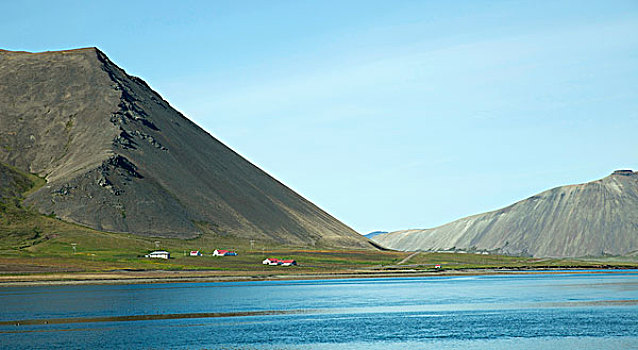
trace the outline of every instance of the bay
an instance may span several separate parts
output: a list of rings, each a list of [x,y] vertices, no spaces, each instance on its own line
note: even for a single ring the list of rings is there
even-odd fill
[[[496,275],[401,278],[241,282],[5,287],[0,288],[0,349],[70,349],[93,348],[127,349],[138,348],[166,349],[403,349],[407,348],[420,349],[638,349],[638,272],[626,271],[583,271],[576,273],[535,273]]]

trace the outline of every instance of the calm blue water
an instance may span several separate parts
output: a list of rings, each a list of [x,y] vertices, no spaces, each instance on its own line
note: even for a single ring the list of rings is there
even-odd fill
[[[590,273],[566,275],[542,274],[499,276],[438,277],[268,282],[207,283],[183,283],[139,285],[0,287],[0,349],[146,348],[312,349],[478,349],[638,349],[638,273],[630,271],[610,273]],[[178,318],[153,320],[94,320],[97,316],[179,314]],[[220,317],[183,318],[188,313],[234,313],[245,311],[244,315],[215,315]],[[16,325],[20,320],[59,319],[56,324]],[[288,311],[287,315],[270,311]],[[86,322],[66,319],[83,318]]]

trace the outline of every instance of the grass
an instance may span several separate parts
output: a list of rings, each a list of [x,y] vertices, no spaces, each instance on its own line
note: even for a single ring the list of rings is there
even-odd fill
[[[0,164],[0,170],[2,177],[6,182],[0,190],[0,249],[4,248],[29,246],[37,243],[42,237],[44,231],[40,221],[40,215],[31,210],[22,206],[21,202],[25,195],[29,194],[36,190],[45,184],[45,180],[31,174],[26,174],[15,168],[4,164]]]
[[[7,167],[16,174],[16,183],[23,196],[3,196],[0,208],[0,275],[10,275],[67,273],[71,276],[80,273],[104,273],[116,271],[177,271],[206,272],[238,276],[264,276],[278,274],[326,274],[381,271],[434,271],[434,264],[442,264],[442,270],[511,268],[516,269],[559,267],[596,267],[606,265],[622,267],[638,267],[638,257],[610,257],[583,259],[543,259],[494,255],[450,253],[417,253],[400,265],[398,264],[412,253],[389,251],[343,250],[289,246],[270,241],[244,239],[226,235],[218,235],[209,232],[192,239],[158,238],[122,233],[103,232],[57,219],[52,215],[41,215],[34,210],[21,206],[21,199],[44,185],[46,181],[34,175],[23,173],[14,168]],[[267,257],[295,259],[299,265],[295,267],[273,267],[260,264]],[[168,250],[173,257],[169,260],[143,258],[146,253],[157,249]],[[236,250],[239,255],[234,257],[216,257],[210,256],[215,249]],[[201,257],[186,256],[190,250],[202,250],[205,255]]]
[[[358,268],[396,263],[407,254],[400,252],[348,251],[308,250],[283,246],[270,247],[255,245],[253,250],[236,241],[235,244],[215,244],[216,239],[212,237],[192,240],[164,239],[123,234],[96,232],[89,233],[79,230],[66,233],[24,249],[3,252],[4,258],[0,258],[0,264],[8,264],[11,259],[13,264],[23,261],[31,265],[51,266],[56,265],[64,270],[105,271],[116,269],[145,270],[204,270],[235,271],[273,271],[273,267],[261,265],[261,262],[267,257],[294,259],[301,265],[296,268],[308,271],[320,271]],[[172,258],[168,260],[143,258],[143,255],[155,249],[156,240],[160,240],[159,249],[170,250]],[[238,251],[238,256],[226,257],[212,257],[212,251],[217,248],[232,249]],[[188,257],[189,250],[203,250],[204,256],[199,257]],[[75,254],[71,243],[76,243]]]
[[[192,240],[160,239],[160,248],[170,251],[172,256],[170,260],[143,258],[144,254],[154,249],[157,238],[92,231],[83,227],[75,229],[27,248],[1,252],[0,265],[10,267],[4,274],[19,274],[30,273],[29,268],[45,272],[105,272],[122,270],[133,271],[205,271],[241,275],[306,274],[321,274],[396,271],[434,271],[434,265],[440,264],[443,271],[471,269],[492,269],[591,268],[609,266],[633,268],[638,266],[638,260],[614,262],[603,260],[545,259],[521,257],[451,253],[419,253],[403,264],[396,265],[410,253],[349,250],[312,250],[281,246],[269,247],[256,245],[252,250],[237,240],[233,246],[215,244],[216,237],[205,237]],[[300,264],[295,267],[276,267],[261,265],[262,260],[267,257],[294,259]],[[235,248],[240,255],[231,257],[212,257],[213,248]],[[189,257],[188,251],[200,249],[205,255],[200,257]],[[74,253],[71,243],[76,243],[76,252]]]
[[[563,268],[570,268],[605,267],[609,266],[633,268],[638,266],[638,259],[632,258],[619,259],[615,260],[604,258],[576,259],[577,258],[541,258],[495,255],[488,255],[468,253],[448,253],[422,252],[410,259],[408,263],[422,268],[431,267],[437,264],[441,265],[442,269],[452,270],[465,269],[497,269],[501,268],[520,269]]]

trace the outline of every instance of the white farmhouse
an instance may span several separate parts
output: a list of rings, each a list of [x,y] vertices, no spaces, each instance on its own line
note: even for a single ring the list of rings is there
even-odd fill
[[[267,265],[273,266],[280,265],[280,263],[278,259],[274,258],[266,258],[262,263],[262,264]]]
[[[155,251],[145,255],[145,257],[150,258],[169,259],[170,257],[170,253],[166,251]]]

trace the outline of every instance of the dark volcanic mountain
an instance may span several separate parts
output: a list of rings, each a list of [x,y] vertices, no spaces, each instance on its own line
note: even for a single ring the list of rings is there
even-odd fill
[[[386,247],[399,250],[449,250],[454,249],[487,251],[515,255],[530,255],[540,257],[568,257],[612,255],[626,255],[638,250],[638,173],[627,170],[620,170],[603,179],[583,184],[558,187],[521,201],[502,209],[461,219],[432,229],[399,231],[373,237],[375,241]]]
[[[271,240],[287,244],[372,248],[370,242],[345,225],[300,196],[253,165],[211,136],[174,109],[142,80],[128,75],[96,48],[37,53],[0,51],[0,162],[46,178],[47,185],[27,197],[25,203],[46,214],[54,213],[58,218],[105,231],[188,238],[194,237],[203,232],[241,237]]]

